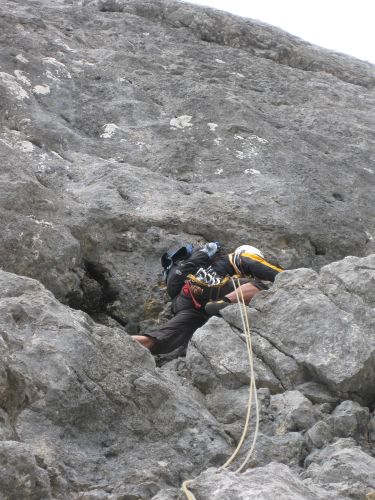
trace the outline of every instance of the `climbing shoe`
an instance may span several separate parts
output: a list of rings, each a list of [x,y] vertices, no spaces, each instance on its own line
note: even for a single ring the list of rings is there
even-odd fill
[[[212,316],[220,316],[220,311],[231,304],[230,300],[225,299],[224,300],[212,301],[207,303],[205,307],[205,311],[207,315]]]

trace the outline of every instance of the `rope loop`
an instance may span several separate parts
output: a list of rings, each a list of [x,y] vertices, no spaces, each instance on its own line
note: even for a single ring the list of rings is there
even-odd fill
[[[259,431],[259,424],[260,418],[259,405],[255,380],[255,376],[253,362],[253,355],[250,324],[242,291],[240,280],[236,278],[237,282],[231,277],[231,279],[239,306],[243,329],[245,336],[247,348],[250,373],[249,393],[246,417],[242,434],[236,448],[228,459],[220,468],[225,469],[234,461],[242,447],[248,431],[251,414],[251,408],[254,399],[255,405],[256,421],[254,434],[250,448],[245,458],[239,467],[234,472],[239,473],[243,471],[250,459],[254,450]],[[196,500],[196,498],[188,488],[188,487],[194,480],[186,480],[182,485],[182,490],[188,500]]]

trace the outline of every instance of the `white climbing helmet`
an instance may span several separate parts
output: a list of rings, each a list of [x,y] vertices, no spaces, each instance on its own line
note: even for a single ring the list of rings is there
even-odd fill
[[[235,257],[237,257],[241,254],[243,253],[247,253],[259,256],[259,257],[264,258],[264,254],[258,249],[255,247],[248,245],[242,245],[235,250]]]

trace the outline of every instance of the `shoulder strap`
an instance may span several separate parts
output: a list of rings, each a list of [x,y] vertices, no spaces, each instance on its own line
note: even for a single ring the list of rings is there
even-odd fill
[[[230,263],[231,264],[235,271],[237,275],[241,276],[241,273],[235,262],[235,253],[232,253],[228,255]]]

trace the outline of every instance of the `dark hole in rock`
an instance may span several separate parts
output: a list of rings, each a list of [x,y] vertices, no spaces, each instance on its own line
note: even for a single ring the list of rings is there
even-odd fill
[[[43,145],[42,141],[38,138],[30,138],[29,140],[32,144],[38,148],[42,148],[43,146]]]
[[[344,201],[344,198],[342,194],[335,192],[331,195],[337,200],[340,201]]]
[[[315,255],[326,255],[326,250],[322,245],[321,243],[318,243],[311,241],[311,245],[312,245],[314,249]]]
[[[108,282],[108,272],[105,267],[98,263],[86,261],[85,264],[85,271],[81,279],[81,294],[73,293],[67,296],[69,306],[75,309],[79,309],[93,316],[99,313],[103,313],[107,311],[107,307],[115,301],[118,296],[118,291]]]
[[[99,3],[99,11],[102,12],[123,12],[124,8],[124,6],[120,4],[115,0],[107,0]]]

